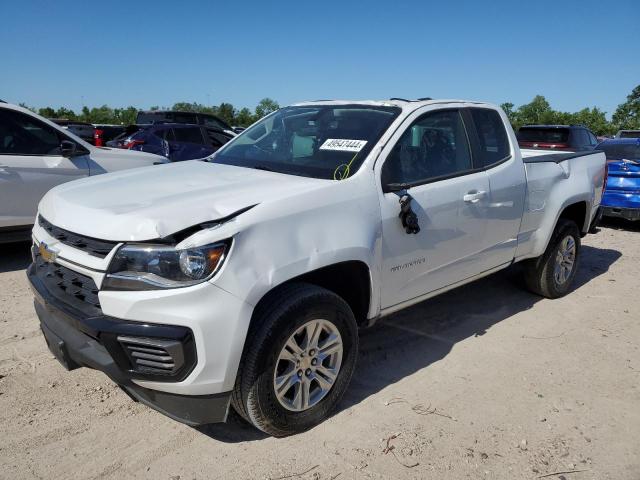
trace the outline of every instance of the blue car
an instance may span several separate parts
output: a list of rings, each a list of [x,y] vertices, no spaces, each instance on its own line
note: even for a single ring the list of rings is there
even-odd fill
[[[143,125],[129,127],[126,133],[110,142],[107,142],[107,146],[142,151],[162,155],[174,162],[207,157],[216,151],[233,137],[231,133],[218,128],[198,125],[171,123],[159,123],[161,124]]]
[[[608,175],[605,190],[601,204],[603,216],[619,217],[631,220],[640,220],[640,138],[606,139],[595,148],[601,150],[606,154]]]

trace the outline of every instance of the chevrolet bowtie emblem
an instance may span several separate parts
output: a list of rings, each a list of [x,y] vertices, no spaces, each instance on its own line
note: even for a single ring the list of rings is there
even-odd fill
[[[41,242],[38,247],[38,251],[42,258],[46,262],[51,263],[55,261],[57,257],[57,251],[53,250],[45,243]]]

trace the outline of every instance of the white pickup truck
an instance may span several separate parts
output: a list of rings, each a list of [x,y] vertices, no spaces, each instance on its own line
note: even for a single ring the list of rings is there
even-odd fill
[[[551,299],[568,293],[579,264],[581,238],[594,226],[603,189],[605,158],[603,152],[559,153],[521,151],[504,112],[486,103],[455,100],[393,101],[323,101],[298,104],[278,110],[252,126],[205,161],[191,161],[115,173],[65,184],[51,190],[39,204],[39,218],[33,230],[33,262],[27,271],[36,297],[35,305],[48,346],[66,368],[88,367],[103,371],[135,399],[190,425],[224,421],[230,405],[249,422],[271,435],[282,436],[308,429],[329,415],[348,387],[357,359],[358,327],[446,291],[522,261],[530,290]]]

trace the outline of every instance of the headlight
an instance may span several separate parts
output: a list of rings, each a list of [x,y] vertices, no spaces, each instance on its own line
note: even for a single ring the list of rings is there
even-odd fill
[[[178,250],[171,246],[155,244],[126,244],[120,247],[111,261],[101,289],[107,290],[151,290],[183,287],[193,285],[204,281],[212,277],[222,265],[229,245],[225,242],[193,248]]]

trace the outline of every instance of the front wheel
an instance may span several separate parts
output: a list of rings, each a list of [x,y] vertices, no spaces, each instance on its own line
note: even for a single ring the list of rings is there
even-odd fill
[[[535,259],[529,260],[524,263],[526,284],[531,291],[547,298],[560,298],[569,292],[577,270],[581,246],[579,229],[575,222],[564,219],[560,219],[553,234],[548,246],[543,255]]]
[[[299,283],[286,285],[276,290],[257,310],[240,366],[232,399],[232,404],[237,412],[259,429],[271,435],[280,437],[304,431],[320,423],[331,413],[346,391],[354,369],[358,348],[358,334],[354,315],[346,302],[330,291],[313,285]]]

